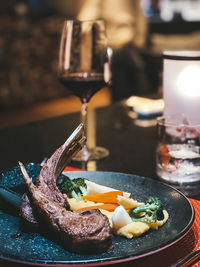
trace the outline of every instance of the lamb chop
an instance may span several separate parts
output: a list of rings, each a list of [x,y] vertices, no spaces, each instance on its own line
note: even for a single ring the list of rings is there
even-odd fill
[[[83,145],[85,140],[84,133],[83,124],[80,124],[66,141],[61,147],[57,149],[54,153],[49,159],[43,168],[42,168],[36,181],[37,188],[49,198],[59,204],[59,205],[68,209],[70,208],[67,200],[65,196],[61,193],[57,187],[56,182],[58,178],[68,163],[75,154],[81,149]],[[38,226],[37,213],[35,213],[34,208],[29,199],[28,195],[25,193],[22,198],[22,201],[20,214],[23,218],[34,226]]]
[[[59,238],[64,248],[75,252],[82,253],[97,253],[106,251],[112,247],[112,236],[108,218],[104,215],[98,210],[92,210],[81,213],[75,213],[67,210],[46,195],[41,191],[41,187],[35,186],[28,175],[25,168],[22,163],[19,162],[20,167],[25,181],[28,187],[30,198],[31,203],[35,206],[36,210],[40,217],[39,223],[44,223],[49,226],[49,230],[53,231]]]

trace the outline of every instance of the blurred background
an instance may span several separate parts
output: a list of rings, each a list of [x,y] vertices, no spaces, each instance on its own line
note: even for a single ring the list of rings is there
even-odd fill
[[[66,112],[75,111],[73,105],[77,106],[77,112],[79,108],[79,100],[72,96],[71,92],[67,90],[59,83],[57,75],[57,66],[60,36],[64,19],[87,19],[102,18],[106,20],[109,46],[113,49],[112,67],[113,79],[111,88],[103,90],[94,97],[94,101],[99,102],[99,105],[121,100],[133,95],[145,95],[153,93],[162,93],[162,50],[167,49],[187,49],[200,50],[200,0],[8,0],[0,2],[0,127],[8,126],[12,123],[16,123],[24,118],[31,120],[31,116],[34,112],[32,119],[39,119],[51,114],[51,116]]]

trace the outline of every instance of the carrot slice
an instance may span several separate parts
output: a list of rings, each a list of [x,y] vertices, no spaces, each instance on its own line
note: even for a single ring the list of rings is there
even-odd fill
[[[119,205],[115,203],[105,203],[107,204],[95,205],[97,206],[92,206],[81,208],[76,210],[75,212],[78,213],[93,209],[101,209],[109,211],[111,211],[111,212],[115,210]]]
[[[122,191],[111,191],[109,192],[103,193],[92,195],[86,196],[82,196],[83,199],[95,202],[108,203],[115,203],[119,202],[117,200],[117,196],[120,195],[121,195],[122,197],[123,193]]]

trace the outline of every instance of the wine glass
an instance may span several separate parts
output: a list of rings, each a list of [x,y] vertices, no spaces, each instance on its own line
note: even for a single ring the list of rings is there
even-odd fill
[[[69,20],[65,20],[61,37],[60,45],[58,70],[60,82],[67,88],[73,92],[73,94],[79,97],[82,104],[81,113],[81,120],[84,125],[85,131],[85,135],[87,135],[87,109],[88,103],[93,95],[108,84],[110,79],[109,69],[109,61],[107,42],[105,27],[105,24],[103,20],[91,20],[87,21]],[[88,148],[87,140],[84,147],[72,160],[82,161],[86,162],[90,160],[97,160],[105,157],[109,155],[109,151],[105,148],[101,147]]]

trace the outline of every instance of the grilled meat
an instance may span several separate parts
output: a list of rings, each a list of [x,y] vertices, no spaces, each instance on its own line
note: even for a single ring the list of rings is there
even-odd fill
[[[79,253],[97,253],[101,252],[106,251],[112,247],[112,236],[108,218],[104,215],[98,210],[92,210],[85,212],[77,214],[67,210],[46,195],[41,191],[41,187],[35,186],[32,182],[22,163],[19,163],[22,173],[29,190],[30,196],[30,200],[39,216],[39,223],[44,223],[49,226],[49,230],[53,231],[58,237],[64,248]]]
[[[50,199],[54,201],[64,208],[69,209],[69,205],[67,200],[59,190],[56,185],[56,181],[68,163],[71,159],[82,147],[85,140],[83,126],[81,123],[76,129],[61,147],[57,149],[40,171],[40,173],[36,181],[36,185],[39,190]],[[29,222],[33,225],[37,225],[37,212],[35,213],[33,205],[32,205],[27,194],[23,194],[20,214],[25,220]]]

